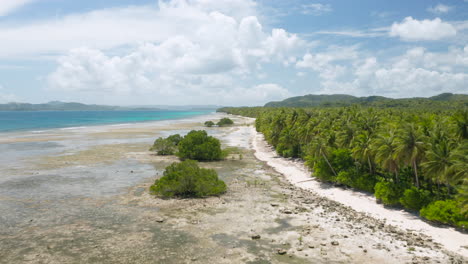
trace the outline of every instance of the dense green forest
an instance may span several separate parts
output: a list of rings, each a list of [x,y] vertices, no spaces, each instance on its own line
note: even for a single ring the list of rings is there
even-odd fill
[[[389,206],[404,207],[411,211],[417,212],[423,217],[434,222],[447,224],[463,228],[468,227],[468,112],[466,107],[443,109],[439,107],[409,108],[375,108],[360,106],[345,107],[283,108],[256,107],[250,108],[224,108],[219,111],[256,118],[256,129],[264,134],[267,141],[274,146],[278,154],[284,157],[302,158],[313,171],[313,176],[325,181],[373,193],[379,201]]]
[[[354,104],[360,104],[361,106],[382,107],[408,107],[412,108],[417,107],[433,107],[456,108],[466,106],[468,106],[468,95],[462,94],[443,93],[438,95],[427,98],[402,98],[396,99],[379,96],[357,97],[349,95],[339,94],[328,95],[324,94],[320,95],[309,95],[293,97],[277,102],[270,102],[265,105],[265,107],[326,107],[350,106]]]

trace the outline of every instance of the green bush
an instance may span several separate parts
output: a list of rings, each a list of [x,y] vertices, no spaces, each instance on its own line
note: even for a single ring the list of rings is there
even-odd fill
[[[203,124],[207,127],[211,127],[215,125],[215,123],[211,121],[207,121]]]
[[[352,177],[351,173],[346,171],[354,169],[354,163],[353,159],[349,150],[343,149],[337,149],[332,151],[328,158],[329,164],[322,155],[314,160],[309,157],[307,164],[309,165],[314,164],[313,168],[315,176],[323,180],[334,182],[339,182],[346,185],[351,186],[353,179],[347,179]],[[339,175],[340,172],[343,172],[339,180],[334,174],[330,166],[331,165],[334,171]]]
[[[420,211],[420,215],[428,220],[440,223],[460,226],[461,227],[467,223],[467,219],[463,219],[460,208],[457,202],[453,200],[446,200],[444,201],[436,201],[421,209]]]
[[[227,118],[223,118],[216,124],[221,127],[226,126],[233,125],[234,123],[231,119]]]
[[[177,146],[170,140],[166,138],[161,138],[161,137],[157,139],[156,139],[153,145],[150,149],[150,151],[156,151],[158,155],[174,155],[177,149]]]
[[[374,188],[376,183],[376,179],[372,176],[367,173],[362,173],[355,169],[351,169],[347,171],[340,171],[336,179],[337,182],[356,189],[372,193],[374,192]]]
[[[349,170],[350,169],[354,169],[354,161],[351,154],[350,150],[344,149],[335,149],[337,150],[333,150],[330,156],[330,162],[337,174],[341,171]]]
[[[219,180],[216,171],[209,169],[200,168],[197,162],[192,160],[188,160],[178,163],[174,163],[167,167],[162,177],[156,181],[150,188],[151,193],[157,195],[164,197],[172,197],[176,196],[187,197],[201,197],[217,195],[224,193],[226,190],[226,184],[221,180]]]
[[[179,152],[176,154],[182,159],[189,159],[201,161],[209,161],[220,160],[224,158],[224,155],[221,149],[221,145],[219,140],[213,137],[208,135],[206,131],[191,131],[180,141],[179,146]]]
[[[380,201],[386,205],[398,205],[399,203],[399,199],[401,195],[401,189],[395,184],[391,182],[378,182],[375,186],[375,197]]]
[[[314,175],[318,178],[322,180],[327,181],[335,182],[335,177],[330,167],[326,161],[323,157],[319,157],[315,162],[315,164],[313,165]],[[313,162],[310,158],[308,162],[309,166],[314,163]]]
[[[400,199],[400,203],[406,208],[411,210],[418,211],[422,208],[427,205],[431,202],[431,194],[429,191],[416,188],[417,187],[413,187],[405,190],[402,197]]]
[[[169,136],[167,139],[173,143],[174,145],[178,146],[180,142],[180,141],[184,138],[179,135],[179,134],[176,134]]]
[[[156,151],[158,155],[174,155],[177,150],[177,147],[179,143],[182,138],[179,134],[175,134],[168,137],[169,138],[165,138],[159,137],[161,138],[156,139],[153,145],[150,149],[150,151]]]

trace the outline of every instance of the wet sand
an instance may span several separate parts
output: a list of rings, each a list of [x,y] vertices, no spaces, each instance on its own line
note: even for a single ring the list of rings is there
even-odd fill
[[[252,147],[256,133],[249,125],[251,119],[234,117],[237,126],[226,128],[209,128],[208,132],[222,140],[223,146],[237,147],[242,156],[234,155],[222,162],[200,163],[204,167],[214,168],[229,187],[225,195],[203,199],[160,199],[150,195],[147,189],[171,162],[177,161],[176,157],[161,157],[147,151],[155,138],[176,133],[186,134],[190,129],[206,129],[201,126],[205,120],[218,120],[223,114],[215,114],[211,116],[171,122],[166,121],[125,126],[103,126],[84,129],[48,131],[34,135],[9,136],[0,140],[0,148],[11,157],[0,167],[0,211],[8,213],[0,215],[0,263],[462,263],[467,260],[447,250],[426,235],[392,225],[312,192],[298,188],[264,162],[258,160]]]

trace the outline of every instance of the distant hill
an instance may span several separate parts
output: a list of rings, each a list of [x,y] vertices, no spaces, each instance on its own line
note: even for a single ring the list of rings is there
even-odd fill
[[[0,104],[0,111],[135,111],[142,110],[140,111],[151,110],[161,110],[157,108],[125,107],[116,106],[94,105],[89,105],[80,103],[72,102],[67,102],[53,101],[51,102],[42,104],[16,103]]]
[[[347,106],[357,104],[368,106],[383,107],[407,107],[416,105],[420,106],[421,104],[429,106],[434,105],[440,105],[441,102],[452,102],[455,106],[463,105],[468,106],[468,95],[462,94],[443,93],[439,95],[427,98],[406,98],[396,99],[379,96],[359,97],[341,94],[325,95],[326,94],[318,95],[309,95],[293,97],[277,102],[270,102],[265,105],[265,107],[295,107],[338,106]]]

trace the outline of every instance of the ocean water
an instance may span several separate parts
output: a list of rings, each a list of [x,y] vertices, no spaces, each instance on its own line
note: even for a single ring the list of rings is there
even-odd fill
[[[96,125],[110,124],[131,123],[175,119],[179,119],[201,115],[212,113],[212,110],[200,111],[179,111],[159,110],[157,111],[32,111],[28,112],[14,111],[0,111],[0,132],[23,131],[59,128],[76,127]]]

